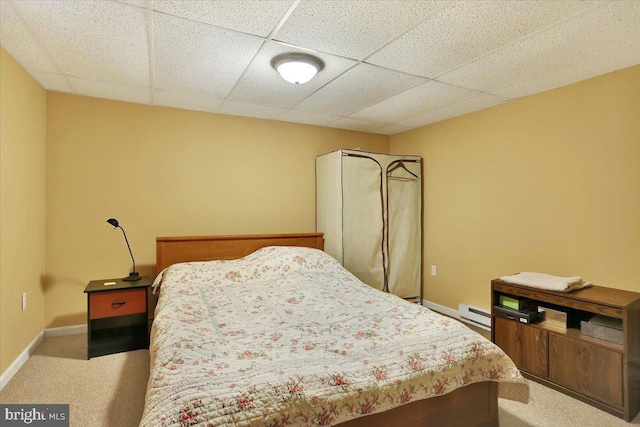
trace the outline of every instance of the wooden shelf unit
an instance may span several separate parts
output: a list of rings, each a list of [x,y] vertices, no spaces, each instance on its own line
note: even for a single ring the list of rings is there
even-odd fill
[[[640,411],[640,293],[595,286],[568,293],[555,292],[510,284],[497,279],[491,281],[492,297],[492,341],[502,348],[513,360],[524,376],[569,395],[628,421],[632,420]],[[556,310],[566,311],[571,327],[563,328],[545,323],[527,324],[495,315],[493,307],[498,304],[500,295],[524,298],[535,302],[544,307],[551,307]],[[579,320],[593,314],[598,314],[622,320],[624,343],[619,344],[584,335],[579,328]]]

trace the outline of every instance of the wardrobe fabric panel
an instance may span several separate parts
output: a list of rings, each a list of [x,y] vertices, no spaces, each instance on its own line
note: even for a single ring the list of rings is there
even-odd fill
[[[405,162],[404,166],[408,171],[399,168],[387,175],[388,198],[387,202],[389,215],[388,222],[389,272],[389,292],[403,298],[414,298],[420,296],[420,289],[415,285],[421,281],[421,246],[422,242],[421,229],[421,193],[420,164]]]
[[[343,239],[342,233],[343,227],[342,223],[343,209],[342,203],[343,199],[342,194],[342,156],[340,150],[326,155],[316,157],[316,229],[325,232],[324,251],[336,259],[344,266],[343,251],[342,243]]]
[[[380,164],[371,158],[357,157],[343,157],[342,161],[343,193],[343,245],[344,267],[365,283],[379,290],[383,290],[385,273],[383,261],[382,234],[384,226],[383,209],[383,200],[381,196],[382,182],[382,172]]]
[[[373,287],[406,298],[419,298],[421,294],[422,264],[422,203],[421,158],[417,156],[399,156],[344,149],[316,157],[317,231],[324,233],[325,251],[341,262],[343,266],[365,283]]]

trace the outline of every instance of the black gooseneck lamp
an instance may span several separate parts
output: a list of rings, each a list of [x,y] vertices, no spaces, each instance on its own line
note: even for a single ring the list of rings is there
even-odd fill
[[[119,228],[122,230],[128,249],[130,253],[133,264],[133,271],[129,275],[129,276],[122,279],[124,281],[136,281],[142,279],[136,271],[135,265],[135,261],[126,235],[125,231],[119,224],[118,219],[111,218],[106,221],[115,228]]]

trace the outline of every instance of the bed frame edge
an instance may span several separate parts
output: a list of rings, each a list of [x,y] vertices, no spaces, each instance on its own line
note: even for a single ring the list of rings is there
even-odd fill
[[[156,237],[156,275],[172,264],[182,262],[218,260],[228,260],[241,258],[263,247],[270,246],[295,246],[315,248],[320,250],[324,249],[323,233],[291,233],[287,234],[268,234],[234,235],[189,236]]]

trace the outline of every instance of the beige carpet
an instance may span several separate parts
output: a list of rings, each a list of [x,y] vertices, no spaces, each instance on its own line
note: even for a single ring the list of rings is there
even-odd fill
[[[84,427],[120,427],[137,426],[142,414],[145,392],[149,369],[148,351],[144,350],[122,353],[86,360],[86,334],[47,338],[10,382],[0,393],[0,403],[70,403],[71,426]],[[531,382],[531,401],[528,405],[504,400],[499,400],[501,427],[571,427],[608,427],[640,425],[640,415],[632,423],[628,423],[574,399],[535,383]]]

